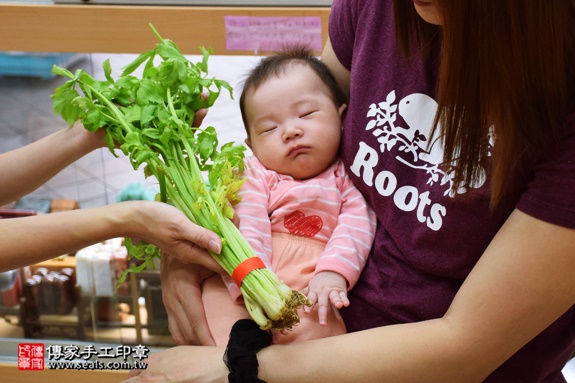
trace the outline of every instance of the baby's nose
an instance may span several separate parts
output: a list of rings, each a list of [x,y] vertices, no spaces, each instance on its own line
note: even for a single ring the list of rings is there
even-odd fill
[[[301,129],[296,126],[291,125],[287,127],[284,132],[284,141],[289,141],[295,138],[300,137],[301,137],[303,133]]]

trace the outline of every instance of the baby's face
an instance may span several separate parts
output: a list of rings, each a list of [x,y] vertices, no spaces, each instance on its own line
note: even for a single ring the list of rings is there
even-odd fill
[[[307,65],[292,65],[278,77],[273,77],[262,84],[255,90],[249,90],[246,96],[245,109],[250,136],[246,141],[254,154],[266,168],[299,179],[306,179],[318,175],[330,166],[337,158],[341,136],[341,118],[346,106],[337,107],[319,77]]]

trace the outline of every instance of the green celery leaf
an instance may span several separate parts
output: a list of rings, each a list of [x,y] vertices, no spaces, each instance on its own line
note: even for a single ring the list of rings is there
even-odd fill
[[[101,117],[100,113],[97,109],[93,109],[88,113],[82,121],[82,123],[86,129],[92,132],[96,131],[104,125],[102,124],[101,123]]]
[[[53,107],[55,114],[60,114],[65,121],[71,126],[78,120],[79,120],[82,115],[83,110],[81,109],[72,101],[80,96],[79,95],[75,88],[70,86],[70,84],[67,83],[55,89],[55,93],[51,96],[54,100]]]
[[[160,136],[160,131],[156,129],[152,128],[147,128],[142,130],[142,135],[150,138],[154,140],[159,140]]]
[[[218,97],[220,93],[219,91],[210,91],[207,99],[205,102],[205,104],[206,108],[210,108],[214,104]]]
[[[55,75],[57,75],[64,76],[69,78],[74,79],[74,75],[68,70],[65,68],[60,67],[54,64],[52,67],[51,73]]]
[[[208,73],[208,59],[210,54],[213,53],[211,50],[208,50],[203,47],[199,47],[202,53],[202,61],[197,63],[196,65],[202,72],[207,73]]]
[[[115,83],[116,87],[127,90],[131,89],[135,93],[138,83],[139,85],[139,81],[136,77],[130,76],[124,76],[126,77],[121,77],[117,79]]]
[[[206,102],[202,96],[198,94],[197,96],[190,101],[187,105],[191,110],[196,111],[207,107]]]
[[[121,77],[127,76],[128,75],[135,71],[143,62],[151,58],[155,55],[154,51],[148,51],[141,54],[132,62],[125,67],[123,69],[123,73],[122,71]]]
[[[141,110],[141,122],[140,120],[141,125],[142,125],[146,124],[154,119],[156,113],[157,107],[154,105],[145,105]]]
[[[151,176],[154,176],[154,174],[150,165],[148,165],[144,167],[144,174],[145,178],[147,178]]]
[[[213,82],[217,87],[219,89],[223,88],[228,90],[230,95],[231,99],[233,99],[233,89],[230,84],[226,81],[224,80],[214,79]]]
[[[132,158],[132,165],[135,169],[139,168],[142,163],[146,161],[150,158],[156,155],[157,156],[155,153],[149,150],[142,150],[137,156],[136,158]]]
[[[159,138],[159,139],[163,146],[168,147],[168,144],[172,136],[173,132],[173,130],[168,126],[166,126],[163,131]]]
[[[241,173],[244,171],[244,153],[246,149],[244,145],[235,145],[233,142],[229,142],[221,146],[218,160],[226,159],[230,164],[233,168],[238,168],[238,172]]]
[[[171,113],[165,109],[159,109],[157,112],[157,116],[159,121],[162,123],[167,123],[172,117]]]
[[[140,142],[139,133],[133,131],[125,135],[125,139],[123,143],[121,144],[120,148],[124,154],[128,155],[133,149],[133,148],[137,148],[140,146]]]
[[[184,62],[172,59],[164,62],[159,71],[158,76],[159,79],[164,86],[168,87],[172,86],[176,82],[184,80],[186,77],[187,71],[187,67]]]
[[[188,60],[184,57],[177,47],[174,42],[168,39],[163,39],[157,46],[155,52],[161,57],[165,60],[172,59],[180,61],[187,63]]]
[[[206,162],[212,158],[217,148],[218,142],[217,136],[215,128],[210,126],[205,129],[198,134],[198,142],[199,152],[202,162]]]
[[[115,82],[111,76],[112,68],[109,59],[106,59],[103,64],[102,66],[104,70],[104,75],[108,82],[113,83]]]
[[[164,102],[162,95],[161,89],[152,81],[148,79],[141,79],[140,86],[136,94],[136,103],[143,106],[151,102],[160,104]]]
[[[127,107],[123,109],[125,119],[129,122],[139,121],[141,118],[142,111],[139,105],[133,105],[133,106]]]
[[[115,151],[115,142],[111,135],[109,130],[105,136],[105,141],[108,148],[111,153],[117,158],[118,158],[118,156]]]

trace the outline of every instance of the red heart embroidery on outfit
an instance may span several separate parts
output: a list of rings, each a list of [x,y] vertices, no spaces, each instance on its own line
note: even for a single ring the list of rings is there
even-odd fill
[[[314,237],[321,229],[323,225],[323,221],[320,217],[316,215],[306,216],[300,211],[297,210],[289,214],[284,217],[284,227],[289,230],[290,233],[294,235],[298,235],[306,237]]]

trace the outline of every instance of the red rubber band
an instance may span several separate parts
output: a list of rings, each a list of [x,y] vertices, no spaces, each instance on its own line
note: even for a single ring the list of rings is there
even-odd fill
[[[232,274],[232,278],[238,287],[240,287],[245,277],[252,271],[256,269],[260,269],[266,267],[262,260],[258,257],[250,257],[238,265],[234,270]]]

